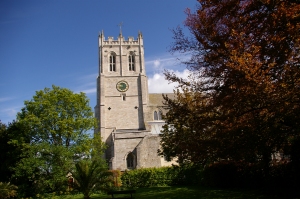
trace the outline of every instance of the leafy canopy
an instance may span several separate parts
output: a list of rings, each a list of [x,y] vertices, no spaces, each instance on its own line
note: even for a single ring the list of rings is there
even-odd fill
[[[24,150],[22,157],[15,169],[15,177],[25,176],[34,183],[34,187],[36,192],[49,191],[64,190],[66,183],[66,176],[74,167],[74,163],[82,158],[89,157],[91,152],[91,144],[92,140],[87,132],[95,127],[96,123],[91,109],[89,106],[89,101],[84,93],[74,93],[68,89],[52,86],[52,88],[46,88],[37,92],[30,101],[25,101],[25,106],[17,116],[18,121],[26,128],[26,132],[30,138],[30,142],[25,146],[27,150]]]
[[[167,70],[166,75],[168,80],[179,83],[183,93],[175,92],[178,97],[174,100],[165,97],[166,104],[170,111],[166,116],[167,124],[174,128],[165,127],[162,137],[163,151],[170,157],[179,156],[181,161],[190,161],[204,163],[227,159],[251,162],[261,162],[268,166],[272,154],[276,152],[283,152],[288,153],[292,150],[291,146],[299,140],[299,131],[300,67],[300,42],[300,2],[295,0],[284,1],[280,0],[229,0],[225,1],[203,0],[198,0],[198,6],[195,13],[188,9],[185,25],[190,30],[190,35],[186,36],[181,28],[174,29],[174,42],[171,48],[171,52],[180,52],[191,56],[184,62],[191,73],[189,79],[182,79]]]
[[[21,156],[22,152],[27,149],[23,147],[25,144],[30,142],[30,138],[26,134],[25,127],[21,126],[21,124],[15,121],[12,122],[7,125],[3,124],[0,120],[0,151],[3,153],[0,153],[0,159],[5,161],[1,162],[0,169],[0,181],[2,182],[6,182],[11,181],[11,177],[13,174],[13,169],[21,158]]]

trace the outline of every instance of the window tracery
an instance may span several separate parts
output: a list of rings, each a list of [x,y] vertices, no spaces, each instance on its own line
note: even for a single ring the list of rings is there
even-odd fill
[[[130,71],[135,71],[135,55],[132,53],[131,52],[129,56],[128,56],[129,70]]]
[[[116,70],[116,55],[113,53],[112,52],[109,58],[109,70],[115,72]]]
[[[154,111],[154,120],[162,120],[162,111]]]
[[[158,120],[162,120],[162,112],[160,110],[158,113]]]
[[[158,120],[158,116],[157,111],[154,111],[154,120]]]

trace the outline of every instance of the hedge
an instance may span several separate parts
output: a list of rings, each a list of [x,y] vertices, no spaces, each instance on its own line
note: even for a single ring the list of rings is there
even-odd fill
[[[300,185],[300,171],[299,167],[292,164],[284,164],[274,165],[269,168],[268,175],[259,164],[252,164],[239,162],[221,161],[208,165],[204,168],[200,166],[187,165],[157,168],[146,168],[127,171],[121,175],[122,187],[127,188],[133,188],[157,186],[190,185],[202,185],[210,187],[229,188],[260,188],[271,190],[276,190],[283,189],[292,191],[297,190]]]
[[[186,166],[180,166],[182,167],[176,166],[169,167],[153,168],[146,168],[127,171],[123,173],[121,177],[122,183],[124,187],[136,188],[141,187],[162,186],[183,185],[191,185],[200,183],[201,177],[201,169],[193,166],[188,165]]]

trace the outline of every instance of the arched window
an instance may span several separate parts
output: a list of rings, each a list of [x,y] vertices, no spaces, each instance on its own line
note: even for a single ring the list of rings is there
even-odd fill
[[[133,153],[131,151],[127,156],[126,160],[127,164],[127,168],[130,169],[136,168],[135,167],[135,157]]]
[[[154,111],[154,120],[158,120],[158,116],[157,111]]]
[[[129,71],[134,71],[135,69],[135,58],[134,54],[130,54],[128,57],[129,69]]]
[[[158,113],[158,120],[162,120],[162,112],[160,110]]]
[[[116,71],[116,55],[115,54],[111,54],[109,58],[109,70],[112,71]]]

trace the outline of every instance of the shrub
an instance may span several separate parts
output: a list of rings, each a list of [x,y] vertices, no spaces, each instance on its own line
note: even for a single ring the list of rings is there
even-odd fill
[[[161,168],[150,168],[138,169],[124,172],[121,177],[122,183],[125,187],[141,187],[160,186],[166,186],[169,179],[167,178],[169,178],[166,171],[168,169],[165,167]]]
[[[0,198],[3,199],[9,198],[11,197],[15,197],[17,194],[17,190],[16,192],[17,186],[13,185],[9,183],[6,183],[0,182]]]
[[[129,187],[133,188],[142,187],[163,186],[180,185],[187,185],[198,184],[200,181],[202,169],[199,169],[199,167],[188,165],[179,167],[179,166],[166,167],[156,168],[148,168],[132,170],[124,172],[121,177],[122,183],[124,187]]]
[[[202,178],[204,177],[202,175],[203,171],[203,167],[201,166],[190,164],[183,164],[185,165],[177,166],[173,166],[171,169],[173,174],[171,175],[175,178],[172,179],[172,185],[195,185],[200,183]]]
[[[113,183],[113,187],[116,187],[117,188],[122,186],[121,175],[121,174],[120,170],[110,170],[108,171],[112,174],[111,175],[112,180],[111,180]]]

